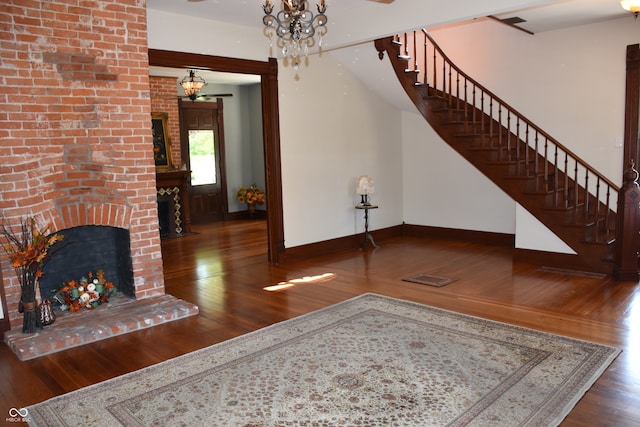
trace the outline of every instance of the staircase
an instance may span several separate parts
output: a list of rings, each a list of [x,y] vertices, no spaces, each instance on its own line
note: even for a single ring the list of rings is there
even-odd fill
[[[424,29],[375,41],[381,60],[386,52],[403,87],[420,112],[443,140],[552,231],[576,252],[571,268],[577,270],[610,274],[613,267],[612,259],[615,236],[616,215],[613,209],[616,205],[619,188],[544,131],[466,74],[450,61]]]

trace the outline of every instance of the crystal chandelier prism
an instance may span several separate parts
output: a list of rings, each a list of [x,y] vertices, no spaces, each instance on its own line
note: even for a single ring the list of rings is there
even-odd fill
[[[274,14],[274,6],[270,0],[265,0],[263,7],[264,13],[263,22],[265,26],[265,32],[270,39],[270,46],[273,42],[273,36],[277,35],[277,46],[281,49],[283,57],[292,59],[295,71],[299,69],[299,59],[301,55],[307,56],[310,50],[316,43],[316,34],[318,37],[318,46],[322,48],[322,38],[326,33],[327,18],[325,14],[327,6],[325,0],[321,0],[316,4],[317,14],[308,9],[308,0],[281,0],[281,10]]]

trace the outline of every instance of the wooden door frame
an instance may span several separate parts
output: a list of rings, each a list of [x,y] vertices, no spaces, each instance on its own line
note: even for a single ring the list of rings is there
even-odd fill
[[[260,75],[261,83],[263,126],[263,138],[265,169],[267,220],[268,258],[270,263],[279,263],[285,250],[284,241],[284,228],[282,208],[282,187],[279,118],[278,82],[278,66],[276,58],[271,58],[267,61],[259,61],[206,55],[154,49],[149,49],[148,53],[150,66],[155,66],[186,69],[192,68],[223,72]]]
[[[189,138],[188,133],[183,123],[183,109],[200,109],[215,110],[215,119],[216,123],[214,129],[215,155],[218,159],[216,166],[217,178],[224,185],[220,185],[221,213],[221,219],[226,220],[228,216],[228,197],[226,185],[227,181],[225,155],[224,126],[224,104],[222,98],[217,98],[216,102],[194,102],[190,101],[186,102],[179,98],[178,104],[180,127],[180,135],[181,141],[188,141]],[[189,158],[190,163],[189,144],[181,144],[181,157],[183,160]],[[191,188],[191,180],[189,179],[187,188]],[[193,204],[190,204],[192,209],[193,213]]]

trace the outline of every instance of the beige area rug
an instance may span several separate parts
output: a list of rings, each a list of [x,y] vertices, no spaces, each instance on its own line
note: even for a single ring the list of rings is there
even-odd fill
[[[615,348],[517,327],[372,294],[364,295],[257,331],[27,408],[31,426],[242,426],[443,426],[551,426],[559,423],[620,352]]]

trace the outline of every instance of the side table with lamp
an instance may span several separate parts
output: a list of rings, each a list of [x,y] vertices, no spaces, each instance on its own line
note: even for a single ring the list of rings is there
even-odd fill
[[[378,206],[370,203],[369,199],[369,195],[373,193],[375,189],[373,181],[369,176],[362,176],[358,178],[356,191],[361,197],[361,201],[355,207],[356,209],[364,211],[364,239],[361,246],[363,249],[366,243],[368,239],[376,249],[378,246],[375,242],[372,235],[369,231],[369,210],[378,208]]]

